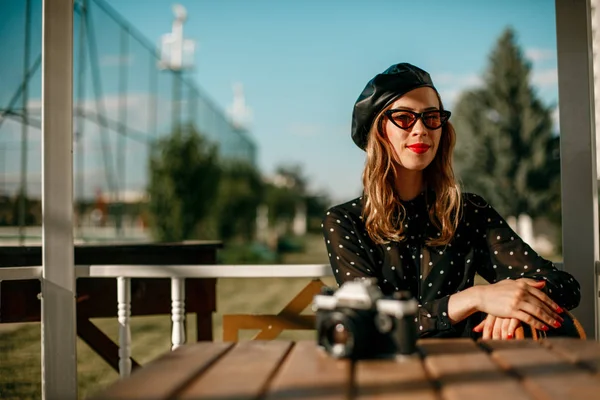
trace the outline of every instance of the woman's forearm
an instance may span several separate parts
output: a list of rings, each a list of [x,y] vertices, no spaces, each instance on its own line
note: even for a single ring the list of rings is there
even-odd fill
[[[465,319],[477,311],[478,311],[478,301],[480,288],[474,286],[454,294],[450,296],[448,303],[448,316],[452,324],[457,323]]]

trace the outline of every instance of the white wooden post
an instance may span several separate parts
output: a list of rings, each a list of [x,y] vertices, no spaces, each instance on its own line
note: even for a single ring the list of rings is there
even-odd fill
[[[119,325],[119,371],[121,379],[130,375],[132,366],[131,355],[131,342],[130,319],[131,297],[130,282],[130,278],[122,277],[117,277],[117,284],[118,308],[117,312]]]
[[[598,205],[593,86],[592,52],[590,10],[589,1],[555,0],[557,39],[559,101],[560,122],[562,219],[564,269],[575,276],[581,286],[581,304],[574,310],[574,314],[582,324],[589,338],[598,338],[598,286],[595,265],[599,255]]]
[[[172,350],[174,350],[186,342],[184,322],[185,320],[185,278],[171,278],[172,315]]]
[[[75,276],[73,246],[73,203],[72,136],[73,46],[73,0],[44,0],[42,4],[42,210],[42,243],[41,316],[41,359],[42,399],[77,399],[76,317],[75,298]]]

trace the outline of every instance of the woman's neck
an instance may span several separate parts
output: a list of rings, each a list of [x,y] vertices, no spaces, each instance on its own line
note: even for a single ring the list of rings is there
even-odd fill
[[[396,181],[396,188],[398,195],[402,201],[408,201],[413,199],[419,195],[424,188],[424,184],[423,175],[422,171],[413,171],[403,170],[398,173]]]

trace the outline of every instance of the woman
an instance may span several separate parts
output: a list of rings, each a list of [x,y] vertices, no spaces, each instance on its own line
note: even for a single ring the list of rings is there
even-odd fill
[[[410,64],[403,63],[392,66],[369,82],[357,100],[353,110],[352,139],[367,155],[363,176],[364,195],[349,202],[332,207],[324,218],[323,231],[331,265],[338,284],[361,277],[375,277],[385,295],[401,290],[410,290],[420,304],[417,326],[421,337],[438,337],[475,336],[481,332],[484,338],[511,339],[522,322],[545,331],[561,326],[563,309],[573,309],[580,301],[580,286],[570,274],[557,270],[552,263],[542,258],[513,231],[502,217],[480,195],[462,194],[455,180],[452,168],[452,153],[455,142],[455,132],[449,120],[451,113],[445,109],[428,73]],[[489,285],[473,285],[476,272],[488,281]]]

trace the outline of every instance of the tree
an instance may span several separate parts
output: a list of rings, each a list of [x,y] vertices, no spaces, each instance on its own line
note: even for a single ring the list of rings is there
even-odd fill
[[[266,203],[269,208],[269,218],[274,221],[292,219],[296,213],[298,204],[305,201],[307,188],[306,179],[303,174],[301,165],[281,165],[277,167],[274,176],[270,185],[267,185],[266,196]]]
[[[150,224],[156,239],[163,241],[178,241],[190,239],[195,235],[199,223],[204,219],[214,206],[214,201],[219,183],[220,173],[216,146],[207,141],[193,126],[185,126],[178,129],[171,135],[160,140],[155,146],[155,150],[150,158],[149,171],[150,176],[148,189],[149,199]]]
[[[489,65],[485,73],[483,87],[465,92],[456,104],[454,123],[458,136],[455,157],[456,170],[466,190],[480,193],[503,215],[517,218],[524,213],[534,217],[541,214],[559,200],[560,161],[557,155],[557,139],[552,130],[552,107],[543,105],[530,84],[531,65],[523,56],[512,30],[507,28],[499,39],[489,58]]]
[[[219,184],[217,206],[219,211],[215,214],[219,237],[223,240],[228,240],[237,237],[247,240],[251,240],[255,232],[257,207],[263,202],[264,192],[264,186],[260,174],[254,166],[245,162],[232,162],[223,166],[221,180]]]

